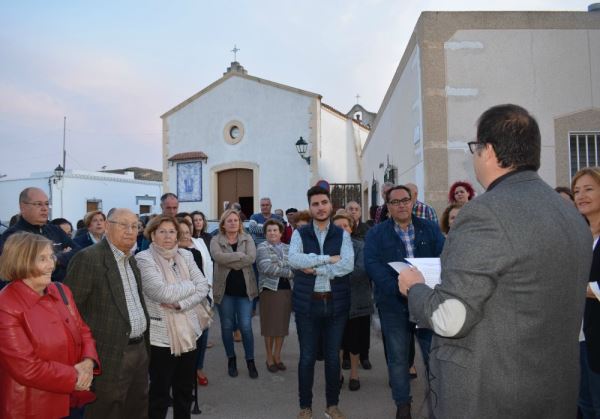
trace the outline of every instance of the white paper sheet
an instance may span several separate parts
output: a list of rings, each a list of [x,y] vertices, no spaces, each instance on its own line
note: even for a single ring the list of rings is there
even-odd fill
[[[404,269],[406,269],[410,267],[410,265],[406,263],[397,261],[399,262],[389,262],[388,265],[390,265],[397,273],[401,273]]]
[[[432,288],[441,283],[441,267],[440,258],[406,258],[407,261],[421,272],[424,277],[426,285]]]

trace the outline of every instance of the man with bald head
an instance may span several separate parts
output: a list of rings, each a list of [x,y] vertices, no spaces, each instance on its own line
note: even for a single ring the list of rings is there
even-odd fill
[[[62,282],[65,276],[67,266],[72,256],[80,248],[60,227],[48,223],[50,203],[46,194],[43,190],[33,187],[28,187],[23,190],[19,196],[20,217],[17,223],[5,231],[0,238],[0,254],[2,253],[3,247],[6,240],[13,234],[17,232],[28,232],[41,235],[52,241],[54,252],[57,258],[56,268],[52,275],[52,280]]]
[[[417,186],[413,183],[406,183],[405,186],[409,188],[411,191],[413,206],[412,214],[416,217],[430,220],[439,225],[438,217],[434,208],[418,200],[418,190]]]
[[[94,380],[97,400],[86,407],[85,418],[146,418],[148,414],[148,400],[149,318],[143,297],[140,272],[131,251],[137,239],[138,223],[137,216],[128,209],[118,208],[108,212],[105,236],[101,241],[77,253],[70,262],[65,282],[71,289],[79,311],[91,330],[95,339],[103,373]]]

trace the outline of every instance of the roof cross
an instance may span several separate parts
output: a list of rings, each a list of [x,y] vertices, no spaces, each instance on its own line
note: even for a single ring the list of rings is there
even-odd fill
[[[234,48],[230,51],[234,53],[234,61],[237,61],[237,52],[241,50],[234,44]]]
[[[357,93],[356,97],[355,95],[356,99],[356,103],[358,104],[359,102],[359,100],[361,96]]]

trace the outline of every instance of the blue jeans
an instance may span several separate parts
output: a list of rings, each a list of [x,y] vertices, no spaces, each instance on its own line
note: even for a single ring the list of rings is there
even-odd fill
[[[421,328],[417,328],[414,332],[417,340],[421,349],[421,351],[428,378],[429,380],[429,356],[433,334],[432,330]]]
[[[241,332],[245,354],[245,360],[254,360],[254,347],[252,325],[252,316],[253,302],[246,297],[239,297],[224,295],[220,304],[217,304],[220,319],[222,339],[228,359],[235,356],[233,336],[234,326],[237,317],[237,326]]]
[[[581,372],[580,387],[578,405],[580,411],[583,419],[596,419],[600,418],[600,374],[594,372],[589,368],[586,343],[585,342],[580,342],[580,364]]]
[[[410,389],[409,364],[409,354],[411,339],[411,326],[409,322],[408,306],[404,305],[399,308],[397,306],[391,307],[379,307],[379,313],[382,331],[385,337],[384,343],[387,356],[387,362],[389,378],[392,389],[392,396],[397,406],[398,405],[411,402]]]
[[[308,408],[312,407],[314,372],[318,344],[321,338],[324,356],[326,391],[326,401],[327,407],[337,405],[339,400],[339,390],[340,370],[339,353],[348,313],[343,313],[336,316],[333,315],[333,305],[331,301],[323,300],[312,300],[309,315],[300,315],[296,313],[295,317],[300,348],[300,355],[298,367],[299,396],[300,408]]]
[[[200,370],[204,369],[204,360],[207,347],[208,339],[208,335],[209,329],[205,329],[202,333],[201,337],[197,341],[197,349],[196,370]]]

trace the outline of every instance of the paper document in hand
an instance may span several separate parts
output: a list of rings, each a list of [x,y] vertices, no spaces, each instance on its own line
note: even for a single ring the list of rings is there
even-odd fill
[[[410,267],[410,265],[406,263],[397,261],[398,262],[389,262],[388,265],[392,267],[397,273],[401,273],[404,269],[406,269]]]
[[[441,267],[440,258],[406,258],[407,261],[421,272],[424,277],[426,285],[432,288],[441,283]]]

